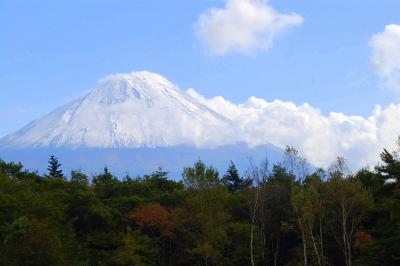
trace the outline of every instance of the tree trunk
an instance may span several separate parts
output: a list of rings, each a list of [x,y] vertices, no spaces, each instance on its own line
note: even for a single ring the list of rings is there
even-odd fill
[[[280,245],[280,236],[278,236],[277,240],[276,249],[274,255],[274,266],[277,266],[277,261],[279,253]]]
[[[252,221],[251,229],[250,244],[251,265],[254,266],[255,266],[254,259],[253,243],[254,241],[254,227],[255,227]]]
[[[306,238],[305,234],[303,229],[301,229],[302,233],[303,250],[304,262],[304,266],[307,266],[308,264],[307,253]]]
[[[351,266],[351,258],[348,257],[350,256],[349,249],[350,249],[348,240],[347,231],[347,217],[345,207],[343,200],[341,205],[342,211],[342,232],[343,244],[343,248],[345,259],[346,266]]]
[[[319,216],[319,228],[320,240],[320,244],[321,260],[321,265],[323,266],[324,264],[324,257],[323,240],[322,225],[322,221],[321,214]],[[322,206],[321,208],[320,206],[320,211],[322,211]],[[321,206],[321,204],[319,205]]]
[[[254,266],[255,266],[254,257],[254,236],[255,224],[256,214],[258,206],[259,196],[259,189],[257,186],[256,191],[256,195],[254,205],[252,210],[250,206],[251,218],[251,222],[250,243],[250,247],[251,265]]]
[[[302,238],[303,248],[304,266],[307,266],[308,264],[307,251],[307,247],[305,231],[304,227],[302,223],[302,220],[300,216],[299,211],[296,204],[294,200],[292,200],[292,204],[293,208],[295,211],[297,215],[297,219],[299,228],[301,232]]]
[[[321,266],[321,260],[320,256],[315,240],[312,230],[312,228],[308,229],[310,230],[310,234],[314,249],[315,253],[317,257],[318,265]]]

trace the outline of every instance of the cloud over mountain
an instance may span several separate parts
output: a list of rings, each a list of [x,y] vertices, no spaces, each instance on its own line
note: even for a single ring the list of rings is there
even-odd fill
[[[400,104],[391,104],[385,107],[377,105],[370,116],[366,118],[359,116],[349,116],[342,113],[331,112],[328,116],[321,114],[320,110],[307,104],[297,105],[293,103],[276,100],[269,102],[259,98],[251,97],[243,104],[235,104],[219,96],[209,99],[205,98],[192,89],[188,89],[188,93],[205,105],[231,119],[235,125],[237,134],[240,134],[240,138],[251,146],[257,146],[267,141],[272,144],[281,147],[292,145],[300,149],[313,164],[319,166],[327,166],[338,156],[344,156],[354,168],[374,163],[380,158],[376,157],[384,147],[393,148],[396,140],[400,133]]]
[[[265,0],[227,0],[223,8],[210,8],[201,14],[196,24],[196,34],[209,53],[215,55],[224,55],[232,52],[237,53],[248,53],[250,52],[269,49],[272,45],[275,37],[288,28],[301,24],[304,19],[299,15],[294,13],[286,14],[282,14],[273,9]]]

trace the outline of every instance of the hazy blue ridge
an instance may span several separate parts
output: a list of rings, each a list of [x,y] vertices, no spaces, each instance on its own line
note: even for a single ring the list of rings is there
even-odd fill
[[[216,148],[198,148],[187,146],[166,147],[154,148],[122,148],[118,149],[90,148],[80,148],[76,149],[56,148],[24,149],[0,149],[0,158],[6,161],[11,161],[20,162],[29,170],[36,170],[40,173],[45,173],[48,163],[48,158],[52,154],[59,158],[64,172],[68,175],[72,169],[83,171],[88,174],[93,174],[101,172],[105,166],[119,177],[123,177],[127,174],[134,176],[148,174],[156,170],[160,167],[169,172],[171,177],[176,178],[180,178],[184,167],[193,165],[196,160],[200,159],[206,163],[211,164],[223,175],[231,159],[242,173],[248,168],[250,160],[258,164],[268,156],[269,161],[272,163],[279,161],[282,157],[282,150],[272,145],[264,145],[253,148],[249,148],[246,144],[236,144],[223,146]]]

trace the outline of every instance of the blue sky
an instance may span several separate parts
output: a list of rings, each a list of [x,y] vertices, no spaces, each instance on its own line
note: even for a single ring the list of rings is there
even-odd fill
[[[27,123],[95,87],[98,79],[109,74],[139,70],[145,70],[160,73],[184,90],[191,87],[206,97],[221,95],[235,103],[241,103],[254,96],[270,101],[278,99],[298,104],[307,103],[327,114],[332,111],[353,115],[369,116],[377,103],[383,106],[398,102],[397,94],[384,86],[380,77],[370,65],[371,49],[370,42],[373,35],[384,30],[387,24],[400,24],[400,1],[395,0],[333,1],[309,0],[270,0],[267,4],[283,15],[294,12],[303,18],[302,23],[289,28],[274,38],[272,47],[248,52],[230,52],[222,55],[210,54],[196,32],[196,24],[201,14],[211,7],[224,8],[226,2],[217,0],[128,0],[40,1],[2,0],[0,4],[0,137],[16,130]]]

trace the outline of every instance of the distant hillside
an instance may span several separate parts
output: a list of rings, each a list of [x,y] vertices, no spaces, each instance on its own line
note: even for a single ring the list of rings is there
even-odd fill
[[[242,173],[248,168],[250,160],[258,164],[268,156],[271,163],[279,161],[282,156],[282,150],[271,145],[265,145],[254,148],[248,148],[246,144],[237,144],[235,145],[228,145],[212,149],[210,148],[199,148],[184,146],[157,148],[99,149],[82,148],[73,150],[64,148],[18,149],[4,149],[0,150],[0,158],[7,161],[21,161],[29,170],[38,170],[41,174],[46,171],[48,159],[51,153],[58,157],[63,165],[64,172],[68,173],[73,169],[80,169],[88,174],[101,172],[106,165],[114,173],[120,177],[128,174],[132,176],[138,175],[149,174],[160,167],[169,172],[171,177],[180,178],[183,167],[192,165],[196,160],[200,159],[207,163],[212,165],[219,170],[222,175],[225,172],[231,159]]]

